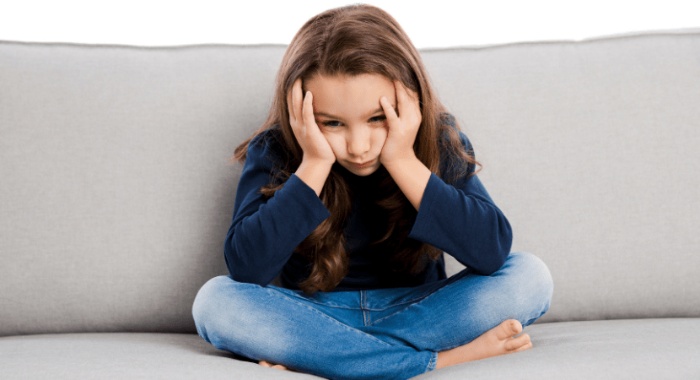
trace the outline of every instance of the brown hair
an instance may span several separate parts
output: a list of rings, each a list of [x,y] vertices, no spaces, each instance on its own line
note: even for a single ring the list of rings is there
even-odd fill
[[[419,95],[422,120],[414,145],[416,156],[434,173],[440,174],[441,152],[450,158],[453,177],[467,176],[470,165],[477,164],[472,154],[465,152],[454,119],[449,119],[430,84],[420,55],[398,23],[389,14],[378,8],[366,5],[353,5],[326,11],[312,18],[303,25],[287,48],[277,77],[275,94],[267,120],[255,134],[236,148],[234,157],[241,162],[245,161],[248,144],[257,135],[271,128],[280,128],[282,150],[276,177],[260,191],[270,198],[300,165],[303,153],[295,138],[289,123],[287,95],[296,79],[302,78],[302,82],[318,74],[325,76],[371,74],[380,74],[391,80],[398,80]],[[351,208],[351,195],[348,183],[334,166],[319,197],[332,215],[319,225],[294,251],[306,257],[312,263],[310,276],[298,285],[306,292],[329,291],[335,288],[347,273],[349,261],[345,246],[344,227]],[[383,169],[374,200],[375,206],[383,213],[386,230],[374,244],[382,244],[393,252],[392,269],[400,272],[419,273],[429,260],[438,258],[441,251],[434,247],[408,238],[416,212],[387,172]]]

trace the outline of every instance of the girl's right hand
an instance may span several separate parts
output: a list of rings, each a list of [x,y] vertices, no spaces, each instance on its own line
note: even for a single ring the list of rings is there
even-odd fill
[[[315,121],[313,110],[313,95],[308,90],[304,98],[302,94],[302,82],[300,78],[294,82],[292,89],[289,93],[287,99],[288,110],[290,117],[289,121],[294,134],[303,152],[303,162],[325,164],[330,166],[337,160],[328,142]]]

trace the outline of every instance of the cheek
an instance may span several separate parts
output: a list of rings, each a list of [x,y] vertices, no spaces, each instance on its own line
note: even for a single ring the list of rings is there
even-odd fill
[[[334,133],[322,132],[328,142],[332,150],[336,156],[342,155],[345,149],[345,140],[343,136],[339,133]]]
[[[388,133],[388,131],[386,127],[376,127],[372,132],[371,138],[372,144],[375,150],[381,150],[387,137]]]

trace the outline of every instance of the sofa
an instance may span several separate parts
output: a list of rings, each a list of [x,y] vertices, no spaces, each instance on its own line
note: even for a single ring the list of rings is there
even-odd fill
[[[266,368],[211,347],[196,335],[190,308],[197,291],[209,278],[226,273],[222,243],[228,228],[241,166],[231,160],[233,149],[263,123],[270,104],[274,78],[285,47],[277,45],[213,45],[153,47],[0,41],[0,379],[231,379],[303,379],[315,376]],[[700,379],[700,28],[605,36],[577,41],[548,41],[422,50],[423,57],[437,92],[471,140],[483,168],[479,176],[514,228],[514,251],[531,251],[549,264],[555,287],[551,309],[541,320],[525,329],[533,339],[534,349],[424,373],[419,379],[491,378],[546,379]],[[447,260],[450,274],[461,269],[455,261]]]

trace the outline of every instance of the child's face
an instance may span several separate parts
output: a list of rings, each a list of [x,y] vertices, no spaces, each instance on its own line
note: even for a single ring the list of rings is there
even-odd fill
[[[305,82],[305,88],[313,94],[313,110],[316,122],[334,152],[338,163],[355,175],[366,176],[375,172],[380,166],[379,156],[387,136],[387,127],[384,112],[379,102],[380,96],[386,96],[396,110],[396,98],[394,83],[382,75],[374,74],[362,74],[355,76],[328,76],[316,75]]]

